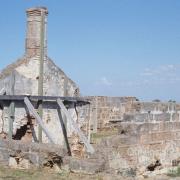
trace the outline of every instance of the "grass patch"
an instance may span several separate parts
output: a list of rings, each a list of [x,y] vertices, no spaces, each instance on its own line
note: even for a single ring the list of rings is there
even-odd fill
[[[180,177],[180,166],[175,169],[169,171],[167,175],[167,176],[174,177]]]
[[[0,166],[0,180],[2,179],[3,180],[77,180],[81,179],[92,180],[102,180],[103,178],[99,175],[98,174],[92,175],[88,175],[77,173],[72,173],[65,171],[62,170],[62,171],[58,173],[48,169],[35,169],[25,170],[13,169],[6,167]]]
[[[0,179],[9,180],[41,180],[47,180],[51,179],[56,180],[63,179],[67,179],[67,178],[69,174],[61,172],[63,173],[57,173],[49,171],[44,169],[28,170],[23,170],[7,168],[1,166],[0,169]]]
[[[118,133],[118,129],[116,128],[108,128],[110,129],[105,129],[101,130],[96,133],[92,133],[91,136],[91,143],[96,144],[103,138],[106,137],[114,135],[117,135]]]

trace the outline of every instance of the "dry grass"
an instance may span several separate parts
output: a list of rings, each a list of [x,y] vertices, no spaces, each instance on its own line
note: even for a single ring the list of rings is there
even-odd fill
[[[169,171],[169,173],[167,175],[170,177],[180,177],[180,166],[178,167],[177,168],[177,169]]]
[[[102,138],[114,135],[117,135],[118,133],[118,129],[116,128],[108,128],[106,129],[100,130],[96,133],[91,134],[91,143],[95,144],[99,143]]]
[[[94,180],[99,180],[103,179],[99,176],[101,175],[92,175],[76,174],[63,171],[57,173],[51,170],[46,169],[32,170],[25,170],[11,169],[6,167],[2,167],[1,165],[0,170],[0,180],[77,180],[81,179]]]

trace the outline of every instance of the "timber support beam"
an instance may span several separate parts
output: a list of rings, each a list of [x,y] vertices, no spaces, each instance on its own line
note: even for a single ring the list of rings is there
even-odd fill
[[[88,140],[81,130],[80,129],[76,123],[72,118],[67,109],[63,103],[61,99],[58,98],[57,101],[57,105],[58,103],[59,107],[61,110],[65,115],[67,119],[67,121],[69,121],[72,126],[73,127],[75,131],[78,135],[80,139],[84,144],[86,148],[87,152],[92,153],[90,154],[94,153],[94,149],[92,145],[88,142]]]

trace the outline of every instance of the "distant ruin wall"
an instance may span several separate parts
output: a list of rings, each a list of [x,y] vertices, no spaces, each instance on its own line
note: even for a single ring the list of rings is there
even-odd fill
[[[90,114],[86,118],[90,119],[91,125],[94,128],[103,128],[109,123],[115,121],[120,121],[123,119],[123,115],[126,113],[132,113],[135,111],[132,109],[132,105],[135,100],[136,102],[136,98],[134,97],[116,97],[98,96],[89,96],[85,98],[87,98],[91,104],[90,105]],[[81,111],[79,111],[83,114],[82,112],[83,110],[87,112],[87,107],[82,107]]]
[[[174,102],[144,102],[136,101],[138,100],[134,97],[115,97],[95,96],[90,96],[86,98],[88,98],[91,104],[91,112],[90,116],[86,113],[87,118],[84,115],[84,118],[89,119],[91,119],[91,125],[93,129],[97,127],[99,129],[103,128],[107,126],[111,123],[122,122],[134,122],[138,123],[153,122],[165,121],[167,122],[176,121],[180,121],[180,104],[178,104]],[[83,106],[80,110],[81,114],[83,114],[82,112],[87,112],[87,108]]]

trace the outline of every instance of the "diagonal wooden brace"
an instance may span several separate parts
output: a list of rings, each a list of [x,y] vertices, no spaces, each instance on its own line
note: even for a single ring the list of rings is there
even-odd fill
[[[34,116],[38,123],[41,127],[44,132],[49,139],[51,143],[54,143],[53,139],[50,134],[46,127],[44,125],[42,120],[39,115],[34,108],[30,101],[26,96],[24,99],[24,103],[25,103],[30,113],[32,113],[33,117]]]
[[[80,129],[76,123],[72,118],[68,111],[61,100],[61,98],[60,100],[58,97],[57,102],[59,106],[59,107],[65,115],[67,118],[67,119],[71,124],[75,131],[79,136],[80,139],[84,144],[86,148],[87,152],[92,153],[94,153],[94,149],[92,145],[88,142],[88,140]]]

